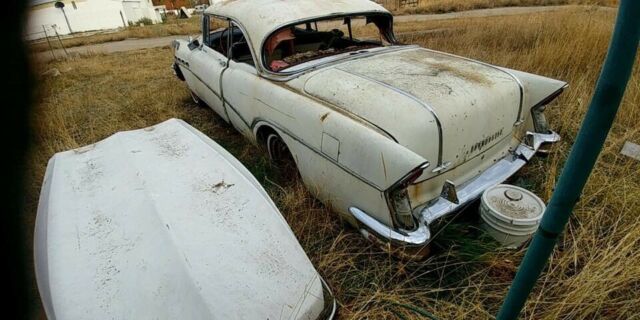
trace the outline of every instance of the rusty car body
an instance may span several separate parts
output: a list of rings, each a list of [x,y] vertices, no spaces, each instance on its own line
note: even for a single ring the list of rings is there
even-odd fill
[[[393,31],[393,16],[384,8],[369,0],[284,1],[268,0],[219,1],[206,11],[203,20],[203,34],[197,39],[174,41],[176,75],[186,83],[196,101],[206,104],[253,142],[266,146],[272,159],[292,156],[303,180],[310,190],[368,237],[404,246],[423,247],[432,239],[430,225],[478,198],[484,190],[509,178],[527,163],[544,144],[558,142],[560,136],[549,129],[543,111],[567,86],[564,82],[398,42]]]

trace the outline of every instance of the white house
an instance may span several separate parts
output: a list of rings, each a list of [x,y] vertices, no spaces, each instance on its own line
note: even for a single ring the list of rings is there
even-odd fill
[[[155,8],[151,0],[122,0],[122,4],[124,9],[125,14],[128,19],[127,21],[135,23],[136,22],[146,18],[150,20],[154,23],[162,22],[162,19],[158,12],[156,12]]]
[[[151,0],[30,0],[31,5],[28,24],[24,34],[28,40],[43,38],[45,28],[50,36],[56,32],[61,35],[65,35],[73,33],[120,28],[125,27],[146,17],[154,23],[161,22],[161,17],[155,10]]]

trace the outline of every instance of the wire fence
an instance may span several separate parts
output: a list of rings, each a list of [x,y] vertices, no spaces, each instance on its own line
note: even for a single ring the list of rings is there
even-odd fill
[[[61,38],[56,25],[42,25],[42,32],[34,32],[26,34],[25,37],[27,40],[31,39],[31,41],[42,41],[46,43],[51,54],[54,60],[57,60],[66,58],[69,56],[65,46]]]
[[[49,24],[51,25],[44,24],[46,25],[42,25],[36,30],[29,30],[32,32],[27,32],[24,34],[24,38],[29,41],[45,41],[45,37],[46,38],[48,34],[49,36],[53,35],[58,32],[58,26],[54,24]]]

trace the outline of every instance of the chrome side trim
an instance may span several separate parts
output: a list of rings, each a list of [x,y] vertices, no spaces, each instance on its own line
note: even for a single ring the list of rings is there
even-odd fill
[[[419,104],[430,112],[434,118],[436,122],[438,128],[439,142],[437,167],[441,167],[443,164],[443,130],[441,122],[437,114],[433,108],[429,105],[414,95],[401,89],[387,83],[370,77],[362,74],[357,73],[342,69],[338,67],[336,69],[349,74],[359,77],[378,84],[383,86],[400,94],[414,101]]]
[[[420,222],[417,229],[411,232],[407,232],[399,230],[395,230],[378,221],[363,211],[355,207],[351,207],[349,210],[352,215],[358,220],[362,227],[360,230],[362,234],[365,238],[369,238],[371,232],[376,236],[381,238],[401,245],[420,246],[426,245],[431,237],[430,231],[424,223]]]

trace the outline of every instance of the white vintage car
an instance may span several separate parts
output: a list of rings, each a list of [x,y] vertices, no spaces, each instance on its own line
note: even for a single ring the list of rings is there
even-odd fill
[[[304,183],[324,202],[329,204],[367,237],[407,247],[424,247],[432,237],[429,225],[478,198],[484,190],[509,178],[528,162],[544,144],[558,142],[560,136],[549,129],[543,113],[545,107],[565,89],[567,83],[398,42],[393,31],[393,15],[371,0],[232,0],[215,3],[204,13],[202,35],[196,39],[173,42],[176,75],[187,84],[195,101],[208,106],[253,142],[266,147],[273,160],[293,158]]]

